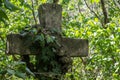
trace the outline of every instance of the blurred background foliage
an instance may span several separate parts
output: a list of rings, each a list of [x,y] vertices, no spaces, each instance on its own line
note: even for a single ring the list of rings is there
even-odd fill
[[[63,16],[62,20],[62,24],[63,36],[74,38],[78,38],[87,39],[89,40],[89,54],[87,57],[81,58],[73,58],[73,63],[72,68],[66,75],[61,78],[61,80],[120,80],[120,1],[118,0],[60,0],[58,4],[61,4],[63,8],[62,16]],[[52,0],[0,0],[0,79],[3,80],[17,80],[15,79],[21,80],[25,79],[26,80],[36,80],[33,75],[26,66],[24,62],[20,62],[20,60],[14,60],[12,56],[8,56],[5,54],[6,44],[6,35],[10,33],[16,33],[22,29],[26,26],[32,25],[35,24],[39,24],[38,18],[38,14],[37,10],[40,4],[46,3],[52,3]],[[32,74],[28,78],[27,73]],[[15,56],[18,58],[19,59],[19,56]]]

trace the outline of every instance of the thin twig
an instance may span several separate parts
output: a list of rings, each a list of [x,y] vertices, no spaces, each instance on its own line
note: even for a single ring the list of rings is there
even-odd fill
[[[46,76],[50,75],[54,76],[52,75],[57,76],[61,76],[61,74],[57,74],[52,72],[45,72],[37,73],[39,72],[34,72],[34,74],[44,75],[48,75]]]
[[[80,58],[82,61],[83,65],[86,65],[86,63],[83,59],[83,58],[80,57]]]
[[[78,5],[79,13],[83,16],[84,18],[84,16],[81,11],[80,6],[78,3],[77,7]]]
[[[95,16],[100,20],[101,20],[99,16],[90,8],[86,1],[87,0],[84,0],[85,3],[89,10],[93,13],[94,13]]]
[[[104,25],[108,23],[109,22],[108,18],[108,14],[106,9],[104,0],[101,0],[102,11],[104,16]]]
[[[37,21],[35,15],[34,4],[33,0],[31,0],[32,4],[32,12],[34,19],[36,25],[37,23]]]
[[[113,0],[116,6],[120,9],[120,4],[115,0]]]
[[[88,8],[99,20],[102,25],[103,27],[104,25],[100,17],[90,8],[86,1],[87,0],[84,0],[85,3]]]

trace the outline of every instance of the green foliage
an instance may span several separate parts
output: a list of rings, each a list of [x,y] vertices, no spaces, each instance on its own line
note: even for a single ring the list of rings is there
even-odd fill
[[[63,20],[63,21],[62,25],[63,35],[67,37],[77,38],[88,39],[89,41],[89,56],[85,58],[81,59],[82,58],[73,58],[74,62],[73,61],[73,66],[71,72],[67,73],[61,80],[119,80],[120,78],[120,39],[120,18],[119,13],[120,15],[120,9],[116,6],[112,0],[107,0],[106,3],[109,18],[110,22],[105,25],[108,28],[104,29],[99,20],[95,15],[91,13],[84,3],[84,0],[60,0],[60,4],[62,4],[63,8],[63,14],[62,12]],[[4,80],[5,79],[14,80],[22,78],[28,80],[36,80],[32,77],[27,77],[26,73],[33,75],[26,67],[24,64],[18,64],[19,62],[16,63],[11,56],[6,56],[5,53],[5,36],[9,33],[15,33],[21,30],[24,26],[34,24],[34,19],[33,19],[31,2],[32,1],[28,0],[26,2],[23,0],[17,0],[19,1],[13,0],[9,0],[11,1],[5,0],[0,0],[0,78]],[[103,13],[102,15],[100,4],[100,0],[91,0],[89,1],[85,0],[87,1],[89,6],[91,5],[92,6],[93,5],[92,9],[97,13],[100,18],[103,18]],[[47,35],[42,34],[37,36],[36,40],[42,41],[42,44],[39,46],[45,46],[45,41],[48,43],[54,42],[54,37]],[[37,0],[35,0],[35,6],[34,4],[35,9],[35,13],[37,16],[37,9],[38,5],[47,1],[45,0],[39,0],[38,2],[39,4],[37,4]],[[47,56],[46,57],[47,52],[44,56],[45,62],[46,62],[53,59],[52,58]],[[49,49],[47,46],[46,48],[41,51],[45,52]],[[50,49],[49,52],[54,51],[54,49]],[[56,65],[52,63],[51,63],[49,64],[53,64],[54,67]],[[50,56],[54,57],[52,54],[48,56]],[[57,71],[57,69],[56,69],[52,71]]]
[[[69,80],[73,79],[78,80],[84,80],[88,79],[93,80],[112,79],[116,79],[114,80],[120,79],[119,73],[120,69],[119,68],[120,64],[120,60],[119,43],[119,27],[120,29],[119,22],[119,15],[118,17],[116,13],[119,13],[119,11],[114,11],[115,13],[111,12],[113,13],[109,12],[109,13],[111,20],[107,25],[106,24],[107,29],[104,29],[101,25],[97,17],[95,16],[91,18],[92,15],[88,16],[85,16],[89,13],[84,12],[78,13],[74,10],[71,11],[78,14],[77,15],[77,18],[75,14],[72,15],[68,15],[69,22],[68,23],[64,22],[66,23],[63,22],[64,26],[63,24],[64,35],[68,37],[81,38],[90,40],[89,41],[89,47],[90,51],[89,52],[89,56],[82,61],[82,60],[78,58],[74,59],[74,61],[73,65],[77,65],[72,67],[74,72],[68,73],[65,78]],[[114,9],[110,7],[108,7],[111,9]],[[65,21],[68,19],[64,19]],[[84,64],[80,64],[80,62],[82,63]],[[116,6],[115,9],[117,9]],[[114,17],[111,16],[115,15],[114,16]],[[74,17],[72,16],[74,15]]]
[[[5,68],[2,68],[1,66],[0,73],[0,77],[3,79],[1,80],[7,79],[11,79],[15,76],[19,78],[25,79],[27,74],[26,73],[26,68],[25,63],[21,62],[17,61],[19,62],[12,62],[10,63],[3,67]],[[4,63],[4,65],[5,65],[5,64]]]
[[[8,20],[8,18],[5,12],[1,7],[0,9],[0,14],[1,16],[2,17]],[[2,19],[3,18],[1,18],[1,19]]]
[[[68,71],[67,67],[63,66],[65,65],[63,64],[68,65],[70,64],[65,64],[63,61],[64,61],[63,56],[59,56],[59,54],[58,54],[60,50],[61,45],[59,43],[57,40],[57,37],[56,37],[52,35],[50,35],[50,33],[54,34],[58,34],[60,32],[57,32],[54,30],[48,32],[41,28],[39,32],[36,27],[35,30],[33,26],[32,28],[26,28],[20,32],[20,35],[24,37],[26,41],[25,40],[25,44],[27,41],[28,43],[31,42],[32,46],[30,46],[31,51],[36,51],[37,53],[37,55],[35,55],[36,60],[33,66],[34,66],[35,70],[32,71],[35,72],[36,78],[39,78],[41,80],[48,79],[46,80],[50,79],[50,80],[55,78],[59,78],[55,76],[61,75],[67,72]],[[50,73],[48,74],[47,75],[47,76],[43,73]],[[20,77],[22,75],[16,75]],[[61,59],[63,59],[63,60],[62,62]],[[40,27],[39,25],[38,27]],[[28,45],[27,43],[26,45]]]
[[[10,9],[8,10],[13,11],[19,10],[21,9],[11,3],[9,0],[0,0],[0,21],[4,22],[5,24],[7,19],[8,21],[8,17],[6,13],[6,9]]]
[[[44,33],[46,34],[42,33],[38,33],[40,34],[36,35],[35,42],[36,44],[36,42],[40,44],[37,45],[39,45],[39,49],[40,49],[39,53],[36,57],[36,70],[37,68],[38,72],[43,73],[45,72],[57,74],[61,74],[62,73],[61,69],[62,71],[61,67],[62,67],[58,60],[59,60],[59,56],[57,54],[59,50],[60,46],[56,44],[57,40],[55,37],[56,36],[49,36],[51,35]],[[49,75],[51,75],[50,73],[48,76],[44,75],[39,75],[39,79],[43,80],[45,79],[49,79],[47,80],[51,79],[50,80],[56,75],[52,75],[50,79]]]
[[[21,9],[11,3],[10,2],[9,0],[4,0],[4,3],[5,7],[11,11],[19,10]]]
[[[101,1],[99,0],[90,0],[92,4],[93,3],[99,3]]]

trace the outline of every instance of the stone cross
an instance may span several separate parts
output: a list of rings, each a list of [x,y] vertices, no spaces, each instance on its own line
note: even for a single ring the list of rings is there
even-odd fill
[[[56,4],[52,4],[46,3],[48,4],[44,4],[40,5],[40,6],[38,10],[39,14],[40,26],[49,31],[50,30],[58,30],[56,31],[61,32],[62,15],[62,9],[61,5]],[[88,40],[84,39],[80,39],[68,38],[62,37],[60,43],[62,46],[60,51],[65,53],[62,55],[68,55],[72,57],[84,57],[88,55]],[[30,42],[26,44],[28,45],[25,44],[26,42],[24,38],[25,37],[23,37],[19,34],[11,34],[7,35],[7,45],[6,54],[9,54],[7,55],[11,54],[26,55],[26,54],[29,55],[33,55],[31,54],[37,55],[37,52],[30,51],[32,50],[30,49],[29,48],[29,44],[31,44]],[[57,34],[56,35],[57,37]]]

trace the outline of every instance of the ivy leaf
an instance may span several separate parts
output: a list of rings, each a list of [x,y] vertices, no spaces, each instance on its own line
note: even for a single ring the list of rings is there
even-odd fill
[[[4,0],[5,7],[11,11],[19,10],[21,9],[11,3],[9,0]]]
[[[2,74],[2,75],[7,73],[7,70],[2,70],[1,72],[0,70],[0,74]]]
[[[8,20],[8,18],[4,10],[0,7],[0,19],[2,19],[3,18]]]
[[[24,6],[30,9],[31,11],[32,9],[32,7],[26,2],[25,1]]]
[[[46,38],[47,42],[47,43],[54,42],[53,38],[50,36],[48,35],[46,36],[47,40]]]
[[[33,76],[35,76],[33,72],[28,68],[26,66],[26,72],[27,72]]]
[[[3,0],[0,0],[0,7],[1,7],[3,2],[1,1]]]
[[[39,35],[37,35],[35,41],[41,40],[39,41],[44,41],[45,38],[43,34]]]
[[[15,71],[11,69],[7,69],[8,74],[12,75],[15,74]]]
[[[1,21],[6,25],[8,25],[5,19],[4,18],[0,18],[0,22]]]
[[[91,3],[99,3],[101,1],[99,0],[91,0]]]
[[[37,35],[34,41],[40,41],[40,46],[43,47],[45,46],[45,36],[42,34],[38,35]]]
[[[25,79],[26,78],[25,73],[23,73],[17,71],[15,72],[15,76],[16,76],[20,78]]]
[[[63,4],[67,4],[71,1],[69,0],[63,0],[62,4],[63,2]]]

